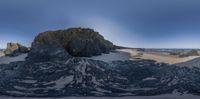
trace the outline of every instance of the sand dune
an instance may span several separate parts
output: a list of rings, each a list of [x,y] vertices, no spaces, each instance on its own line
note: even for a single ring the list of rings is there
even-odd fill
[[[144,52],[138,51],[135,49],[121,49],[121,51],[125,52],[130,53],[130,54],[132,58],[133,59],[138,58],[145,59],[149,59],[157,61],[159,63],[163,63],[174,64],[184,62],[200,57],[200,56],[194,56],[184,57],[180,57],[173,55],[169,55],[164,53],[162,54],[163,53],[149,52]]]

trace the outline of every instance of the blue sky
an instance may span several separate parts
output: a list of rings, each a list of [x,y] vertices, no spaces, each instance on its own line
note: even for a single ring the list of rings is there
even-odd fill
[[[132,47],[155,48],[200,48],[200,1],[198,0],[0,0],[0,48],[5,48],[7,42],[19,42],[27,46],[29,46],[37,34],[48,30],[65,29],[72,27],[82,27],[91,28],[99,32],[107,39],[118,45]]]

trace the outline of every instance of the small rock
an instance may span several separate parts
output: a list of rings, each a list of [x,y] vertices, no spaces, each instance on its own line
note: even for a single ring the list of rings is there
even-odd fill
[[[23,53],[27,53],[29,51],[28,48],[18,43],[7,43],[7,47],[5,51],[4,52],[5,56],[17,56]]]

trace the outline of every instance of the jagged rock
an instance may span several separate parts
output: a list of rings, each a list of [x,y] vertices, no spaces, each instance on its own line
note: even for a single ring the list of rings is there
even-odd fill
[[[195,67],[200,68],[200,57],[196,58],[185,62],[175,64],[178,66],[184,67],[188,67],[192,68]]]
[[[91,29],[81,28],[72,28],[65,30],[49,31],[41,33],[37,36],[32,44],[32,48],[36,47],[38,43],[39,44],[47,44],[53,42],[57,44],[62,46],[70,55],[80,57],[87,57],[96,55],[100,55],[102,53],[107,53],[111,50],[114,49],[114,45],[110,42],[104,39],[104,37],[102,36],[97,32]]]
[[[140,95],[144,96],[165,94],[169,94],[175,91],[179,92],[180,94],[186,92],[190,94],[200,95],[199,91],[200,89],[200,81],[199,77],[200,73],[200,68],[194,68],[180,67],[173,65],[164,64],[156,63],[155,61],[147,60],[123,61],[114,61],[110,63],[82,58],[70,58],[65,61],[61,61],[53,62],[55,61],[33,62],[31,63],[27,61],[14,63],[7,65],[0,65],[0,80],[1,78],[0,89],[1,87],[0,95],[16,96],[41,97],[53,97],[76,96],[122,96],[131,95],[135,96]]]
[[[27,53],[29,51],[28,48],[27,48],[24,46],[18,43],[7,43],[7,47],[5,51],[4,50],[5,56],[15,56],[19,55],[23,53]]]
[[[27,60],[27,61],[36,62],[54,61],[59,61],[66,60],[72,56],[70,55],[69,55],[67,51],[61,46],[56,43],[50,42],[47,44],[40,43],[33,45],[35,46],[31,48],[31,50],[28,55]]]

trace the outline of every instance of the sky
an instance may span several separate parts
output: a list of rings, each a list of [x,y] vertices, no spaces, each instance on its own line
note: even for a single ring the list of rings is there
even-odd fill
[[[116,45],[131,47],[150,48],[200,48],[200,0],[0,0],[0,48],[5,48],[7,42],[18,42],[29,47],[35,36],[42,32],[49,30],[68,29],[66,28],[76,27],[91,28],[98,32]]]

